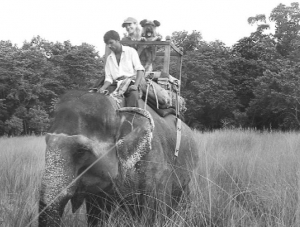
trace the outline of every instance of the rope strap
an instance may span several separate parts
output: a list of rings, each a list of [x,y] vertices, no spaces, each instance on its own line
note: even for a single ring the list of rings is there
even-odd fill
[[[149,79],[147,79],[147,84],[146,95],[145,100],[144,109],[146,109],[148,97],[150,86],[152,86],[155,97],[157,110],[158,108],[159,110],[159,104],[156,90],[153,84],[153,81]]]
[[[181,129],[182,129],[181,125],[181,121],[178,117],[177,119],[176,126],[177,134],[176,143],[175,152],[174,154],[177,158],[178,156],[179,151],[181,140]]]
[[[149,111],[141,108],[135,107],[123,107],[119,109],[116,111],[121,112],[131,112],[139,114],[145,117],[150,121],[151,131],[153,131],[154,127],[154,121]]]

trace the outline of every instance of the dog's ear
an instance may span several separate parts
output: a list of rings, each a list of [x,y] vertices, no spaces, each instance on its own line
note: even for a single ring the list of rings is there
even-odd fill
[[[154,20],[153,22],[157,28],[158,27],[160,26],[160,22],[156,20]]]
[[[144,27],[146,22],[148,21],[145,19],[141,21],[140,24],[143,28]]]

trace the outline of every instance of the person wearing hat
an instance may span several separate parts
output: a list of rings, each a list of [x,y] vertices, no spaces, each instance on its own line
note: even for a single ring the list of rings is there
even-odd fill
[[[127,19],[126,18],[122,24],[122,27],[126,29],[127,35],[121,40],[129,40],[136,41],[140,41],[141,35],[141,29],[139,25],[137,20],[135,18],[129,17]]]
[[[124,94],[125,98],[125,102],[127,107],[140,107],[138,102],[139,98],[139,91],[138,93],[139,86],[144,77],[144,68],[141,63],[137,52],[133,47],[123,46],[120,42],[120,37],[118,33],[113,30],[109,30],[104,36],[104,41],[111,52],[106,61],[105,68],[105,78],[104,83],[99,90],[100,93],[107,93],[107,88],[114,82],[129,78],[132,81],[126,93]]]

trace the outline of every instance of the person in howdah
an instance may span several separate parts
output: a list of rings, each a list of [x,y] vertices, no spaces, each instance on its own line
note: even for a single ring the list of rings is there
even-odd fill
[[[137,20],[135,18],[129,17],[127,19],[126,18],[122,24],[122,27],[126,29],[127,34],[121,39],[123,40],[140,41],[141,37],[141,29],[139,25]]]

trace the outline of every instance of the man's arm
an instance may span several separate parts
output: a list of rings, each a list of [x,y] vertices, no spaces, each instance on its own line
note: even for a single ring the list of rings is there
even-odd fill
[[[130,86],[129,86],[128,90],[138,90],[139,84],[140,84],[142,79],[144,75],[144,71],[140,70],[137,71],[136,81],[135,79],[135,84]]]
[[[133,90],[137,90],[138,87],[141,82],[141,81],[144,77],[144,68],[141,63],[138,55],[137,51],[133,49],[132,54],[132,61],[134,68],[137,72],[135,83],[135,84],[131,86],[133,86]]]
[[[106,89],[107,91],[107,89],[111,84],[111,82],[107,81],[105,81],[103,85],[99,90],[100,93],[103,93]]]
[[[105,67],[105,80],[103,85],[99,90],[100,93],[102,93],[112,84],[113,80],[111,74],[110,68],[109,66],[109,62],[106,62]]]
[[[135,82],[134,86],[135,84],[138,88],[138,84],[139,85],[141,81],[144,76],[144,71],[140,70],[137,70],[137,74]]]

